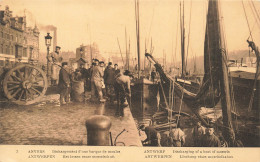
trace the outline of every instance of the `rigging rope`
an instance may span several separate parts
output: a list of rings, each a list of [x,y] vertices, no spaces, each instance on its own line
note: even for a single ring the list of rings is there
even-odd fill
[[[255,13],[256,14],[259,21],[260,21],[260,17],[256,9],[253,1],[251,0],[251,2],[253,6]]]
[[[179,23],[178,25],[179,21],[178,20],[176,24],[177,24],[176,38],[175,47],[175,52],[174,57],[175,61],[174,62],[176,63],[176,57],[177,45],[177,41],[178,35]],[[178,7],[178,15],[179,13],[180,7],[179,9]],[[177,65],[175,64],[174,64],[175,67]]]
[[[260,28],[260,22],[259,24],[258,19],[260,21],[258,14],[256,13],[252,6],[252,4],[251,6],[249,2],[250,9],[251,9],[256,22]],[[253,3],[253,5],[254,5],[254,4]]]
[[[250,36],[253,42],[253,40],[252,33],[250,27],[247,15],[245,10],[245,6],[244,5],[243,0],[240,2],[242,2],[242,6],[243,6],[244,13],[247,23],[250,34],[249,38]]]
[[[172,83],[170,80],[169,93],[169,99],[168,97],[169,101],[168,100],[170,109],[168,109],[168,123],[172,122],[171,121],[171,114],[172,114],[170,110],[172,109],[171,100],[170,101],[171,97],[171,91]]]

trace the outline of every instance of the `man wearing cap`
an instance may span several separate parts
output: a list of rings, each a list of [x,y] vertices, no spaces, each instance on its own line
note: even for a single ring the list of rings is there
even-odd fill
[[[114,68],[115,74],[116,76],[119,72],[120,74],[120,69],[118,69],[118,64],[114,64]]]
[[[60,70],[59,77],[59,81],[58,86],[60,90],[60,104],[62,105],[69,102],[70,86],[71,80],[70,82],[69,70],[67,65],[69,64],[67,62],[63,62],[62,64],[62,68]]]
[[[159,132],[157,132],[155,128],[153,126],[149,126],[145,127],[146,126],[142,125],[138,128],[143,131],[144,131],[147,137],[143,142],[142,140],[142,144],[146,146],[161,146],[160,141],[161,137]]]
[[[210,125],[206,130],[206,134],[202,136],[200,146],[203,147],[221,147],[221,143],[219,139],[214,133],[214,129],[212,125]]]
[[[105,99],[103,98],[102,87],[103,75],[104,75],[103,71],[99,65],[95,65],[92,70],[91,79],[91,100],[93,101],[98,96],[100,102],[105,102]],[[97,59],[96,63],[98,61]],[[97,96],[96,94],[97,91]]]
[[[197,121],[196,125],[193,129],[192,134],[193,136],[194,146],[198,147],[200,143],[202,137],[205,133],[205,129],[206,130],[204,126],[202,126],[200,121]]]
[[[48,58],[48,61],[52,62],[52,67],[51,72],[52,70],[51,79],[51,84],[53,85],[57,85],[58,80],[59,78],[58,79],[59,74],[58,73],[60,69],[60,67],[58,66],[60,66],[63,59],[61,55],[60,56],[60,51],[61,47],[57,46],[56,45],[56,49],[54,53],[53,51],[50,56],[52,58]]]
[[[104,72],[104,81],[106,90],[106,94],[110,101],[110,103],[113,103],[114,99],[114,83],[115,71],[112,66],[112,62],[109,62],[107,67]]]
[[[125,71],[123,75],[120,73],[116,74],[115,78],[114,89],[115,87],[115,92],[117,100],[117,108],[116,115],[124,116],[123,112],[123,108],[127,106],[130,102],[131,96],[131,90],[130,86],[132,75],[130,71],[126,70]]]
[[[156,73],[154,69],[151,73],[151,79],[153,83],[154,83],[156,75]]]
[[[82,76],[82,77],[84,84],[84,92],[88,91],[87,90],[87,84],[90,77],[89,71],[85,68],[85,64],[80,64],[79,70]]]

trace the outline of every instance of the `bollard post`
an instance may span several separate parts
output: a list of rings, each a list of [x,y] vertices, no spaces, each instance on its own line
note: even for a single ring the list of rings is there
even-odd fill
[[[96,146],[109,146],[109,131],[111,127],[112,124],[110,118],[107,117],[102,115],[94,115],[92,116],[86,120],[87,136],[87,145]]]

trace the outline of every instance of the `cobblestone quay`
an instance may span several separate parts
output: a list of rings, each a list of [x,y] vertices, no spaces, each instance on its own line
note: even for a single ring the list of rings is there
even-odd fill
[[[95,114],[102,114],[109,117],[112,122],[112,126],[110,130],[112,134],[112,139],[113,143],[117,135],[125,129],[126,129],[117,139],[117,146],[142,146],[138,132],[133,118],[129,108],[125,108],[125,117],[114,117],[115,113],[116,105],[110,105],[87,102],[85,103],[73,103],[60,107],[58,101],[59,95],[50,95],[46,96],[47,102],[45,101],[34,105],[26,106],[18,106],[11,103],[0,103],[0,144],[23,145],[87,145],[87,132],[85,124],[86,120],[91,116]]]

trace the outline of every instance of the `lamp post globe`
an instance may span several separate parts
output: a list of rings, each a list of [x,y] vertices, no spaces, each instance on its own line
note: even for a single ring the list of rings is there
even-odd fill
[[[52,38],[50,35],[50,33],[47,33],[47,36],[45,36],[45,43],[47,47],[51,46],[51,42]]]

